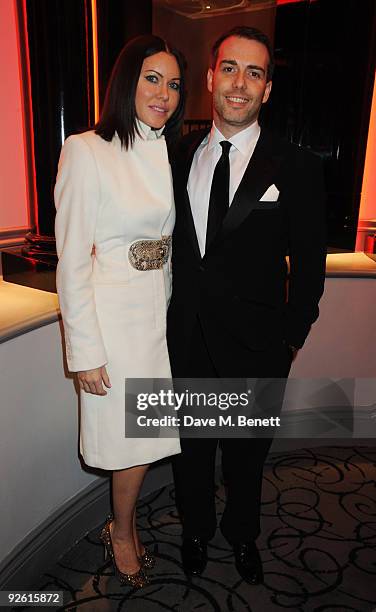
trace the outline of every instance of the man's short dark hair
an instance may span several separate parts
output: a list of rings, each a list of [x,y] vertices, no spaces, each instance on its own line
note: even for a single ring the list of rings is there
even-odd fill
[[[172,54],[176,59],[180,72],[180,96],[177,108],[166,124],[164,132],[167,142],[173,142],[179,135],[184,113],[185,93],[185,82],[184,78],[185,60],[181,53],[159,37],[151,35],[142,35],[130,40],[123,48],[118,57],[113,69],[107,88],[103,109],[99,120],[95,127],[95,132],[101,136],[104,140],[111,141],[116,131],[120,139],[122,145],[127,149],[132,146],[137,131],[135,100],[137,86],[144,59],[160,52],[166,52]]]
[[[228,38],[233,36],[250,40],[254,40],[264,45],[269,53],[269,60],[266,77],[267,81],[271,81],[274,69],[274,53],[269,38],[260,30],[256,28],[245,26],[237,26],[221,35],[214,43],[211,50],[211,67],[214,71],[217,62],[219,49],[220,45]]]

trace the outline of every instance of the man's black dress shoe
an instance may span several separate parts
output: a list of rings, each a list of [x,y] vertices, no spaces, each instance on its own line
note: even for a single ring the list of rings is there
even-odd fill
[[[182,560],[184,572],[187,574],[196,576],[201,574],[205,569],[207,562],[207,542],[199,537],[195,535],[194,537],[184,538],[182,545]]]
[[[243,580],[252,585],[256,585],[262,583],[264,578],[261,559],[255,543],[252,541],[244,543],[234,544],[233,548],[235,557],[235,564],[238,571]]]

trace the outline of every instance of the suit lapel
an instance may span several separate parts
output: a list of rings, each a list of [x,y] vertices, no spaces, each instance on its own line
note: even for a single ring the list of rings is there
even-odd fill
[[[183,198],[184,202],[184,212],[186,223],[186,228],[195,253],[198,258],[201,259],[201,255],[197,238],[190,202],[187,187],[191,167],[194,155],[199,145],[208,133],[208,129],[205,132],[201,131],[196,134],[190,143],[186,153],[182,181],[183,179],[182,185],[184,190],[184,194]]]
[[[209,249],[211,248],[231,232],[235,230],[248,216],[267,189],[274,181],[274,177],[277,169],[282,159],[282,155],[280,151],[273,150],[273,144],[271,136],[262,128],[256,147],[233,199],[223,223],[221,230],[216,237]]]

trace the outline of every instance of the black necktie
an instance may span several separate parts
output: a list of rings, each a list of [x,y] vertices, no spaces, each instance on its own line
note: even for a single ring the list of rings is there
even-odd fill
[[[222,148],[222,154],[216,166],[214,171],[210,194],[206,238],[206,250],[214,239],[221,226],[229,207],[229,183],[230,175],[229,152],[232,146],[229,141],[221,141],[220,144]]]

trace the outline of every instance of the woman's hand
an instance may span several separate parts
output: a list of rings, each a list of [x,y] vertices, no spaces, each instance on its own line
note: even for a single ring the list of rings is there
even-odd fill
[[[80,388],[86,392],[98,395],[107,395],[107,392],[104,388],[103,383],[108,388],[112,387],[105,367],[106,366],[101,366],[101,367],[84,371],[77,372],[77,375]]]

